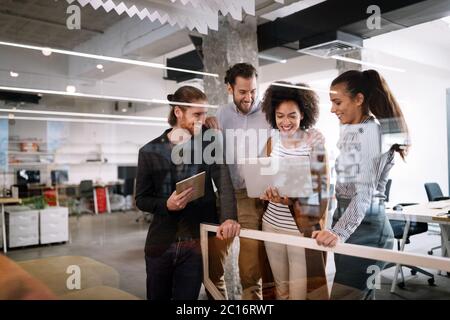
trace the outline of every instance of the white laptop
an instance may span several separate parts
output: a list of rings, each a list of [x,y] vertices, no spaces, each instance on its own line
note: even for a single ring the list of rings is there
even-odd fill
[[[245,180],[248,196],[252,198],[259,198],[265,192],[268,187],[276,187],[281,196],[293,197],[294,198],[311,196],[313,193],[309,156],[298,156],[294,157],[285,157],[281,158],[277,157],[246,158],[244,164],[240,164],[240,167],[243,172]]]

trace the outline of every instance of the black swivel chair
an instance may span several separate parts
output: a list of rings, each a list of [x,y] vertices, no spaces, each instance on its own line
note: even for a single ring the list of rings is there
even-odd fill
[[[429,201],[433,201],[448,200],[450,199],[450,197],[444,196],[438,183],[432,182],[434,183],[425,183],[424,185],[427,195]]]
[[[397,248],[400,252],[401,248],[401,242],[406,225],[406,221],[394,220],[390,220],[391,225],[394,233],[394,237],[397,241]],[[433,274],[423,269],[413,266],[400,265],[400,272],[402,277],[402,281],[397,285],[401,288],[405,288],[405,282],[402,267],[406,267],[411,269],[411,274],[414,275],[418,272],[423,274],[429,277],[428,281],[429,285],[434,285],[435,281]],[[409,244],[411,236],[427,232],[428,230],[428,224],[420,222],[411,222],[410,225],[405,244]],[[390,187],[392,183],[392,179],[389,179],[386,188],[385,194],[387,201],[389,198]],[[403,207],[411,205],[415,205],[417,203],[399,203]],[[395,264],[388,264],[387,268],[392,266]]]
[[[427,195],[429,201],[435,201],[446,200],[450,199],[450,197],[446,197],[444,196],[438,183],[433,182],[431,183],[425,183],[424,185]],[[442,248],[442,246],[438,246],[431,248],[428,252],[429,255],[433,255],[433,251]]]
[[[95,202],[94,194],[94,190],[93,181],[91,180],[83,180],[80,182],[79,189],[79,196],[80,200],[83,199],[88,199],[89,202],[91,206],[92,212],[94,212],[94,206],[95,208],[94,200]]]

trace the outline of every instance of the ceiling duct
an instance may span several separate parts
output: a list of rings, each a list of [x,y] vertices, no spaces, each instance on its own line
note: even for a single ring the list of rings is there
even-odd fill
[[[190,51],[172,58],[167,59],[166,63],[167,67],[186,69],[197,71],[204,71],[203,57],[202,42],[203,42],[202,38],[190,35],[191,41],[195,48],[195,50]],[[193,79],[203,79],[203,76],[198,74],[188,73],[172,70],[169,69],[165,78],[167,80],[172,80],[178,83],[187,81]]]
[[[259,52],[265,52],[276,47],[282,47],[294,42],[298,42],[301,49],[337,40],[354,44],[358,44],[351,40],[340,39],[339,31],[364,39],[401,29],[447,16],[450,10],[450,0],[380,0],[376,1],[381,11],[381,27],[372,30],[367,27],[367,19],[371,14],[367,14],[367,8],[373,4],[373,0],[346,0],[344,5],[342,0],[328,0],[306,9],[258,26],[258,42]]]
[[[306,40],[299,43],[303,46],[297,51],[304,54],[315,56],[322,58],[329,58],[336,55],[340,56],[349,54],[355,52],[362,50],[362,39],[358,37],[345,33],[338,31],[337,32],[319,36],[311,38]]]

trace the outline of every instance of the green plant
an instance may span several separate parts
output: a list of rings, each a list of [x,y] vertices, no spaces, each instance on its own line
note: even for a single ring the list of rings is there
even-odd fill
[[[29,207],[33,209],[45,209],[47,206],[44,196],[33,196],[35,197],[31,197],[23,199],[22,200],[22,204]]]

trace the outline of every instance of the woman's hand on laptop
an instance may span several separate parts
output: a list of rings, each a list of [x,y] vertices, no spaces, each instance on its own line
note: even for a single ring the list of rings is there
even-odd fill
[[[234,237],[239,235],[240,231],[240,224],[234,220],[230,219],[229,219],[225,221],[218,227],[216,237],[221,240],[230,239],[234,238]]]
[[[281,197],[278,192],[277,188],[273,187],[268,187],[265,192],[260,198],[261,200],[270,201],[274,203],[278,203],[286,205],[291,205],[294,203],[293,202],[290,198],[286,197]]]

